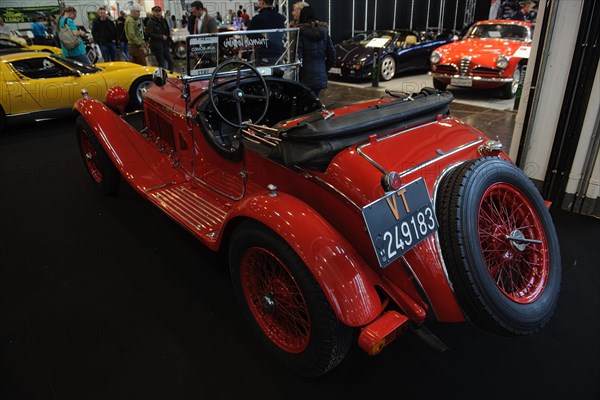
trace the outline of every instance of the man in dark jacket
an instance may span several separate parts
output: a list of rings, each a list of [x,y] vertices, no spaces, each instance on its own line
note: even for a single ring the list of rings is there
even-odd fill
[[[99,7],[96,13],[97,15],[92,24],[92,34],[95,42],[99,45],[102,55],[104,61],[107,62],[117,61],[116,51],[117,35],[117,31],[115,23],[109,19],[106,9],[103,7]]]
[[[149,20],[147,26],[147,33],[149,38],[151,51],[155,55],[159,67],[167,68],[171,73],[173,70],[173,60],[170,53],[170,44],[172,40],[171,38],[170,29],[166,20],[162,16],[162,10],[160,6],[156,6],[152,8],[152,16]]]
[[[530,15],[531,13],[534,9],[536,4],[532,1],[527,1],[522,5],[521,9],[514,14],[511,19],[515,20],[526,21],[531,21],[532,19]]]
[[[202,1],[195,1],[191,3],[191,8],[192,14],[189,18],[187,25],[188,30],[190,34],[213,33],[217,33],[217,25],[215,19],[208,15],[207,11],[205,10]]]
[[[273,0],[259,0],[258,2],[260,9],[259,13],[252,18],[248,25],[248,30],[281,29],[285,28],[285,17],[276,11],[273,7]],[[284,49],[283,44],[283,34],[269,34],[267,47],[257,48],[255,57],[258,63],[264,65],[274,65],[283,53]]]
[[[118,43],[122,60],[123,61],[130,61],[130,56],[128,50],[128,41],[127,37],[125,33],[125,24],[126,18],[125,13],[121,10],[120,15],[117,19],[117,31]]]

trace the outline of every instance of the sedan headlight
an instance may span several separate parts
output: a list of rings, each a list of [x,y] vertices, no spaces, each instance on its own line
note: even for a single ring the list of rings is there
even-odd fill
[[[500,55],[497,60],[496,63],[496,67],[500,69],[504,69],[508,67],[508,59],[506,56],[502,55]]]
[[[430,57],[430,60],[432,64],[436,64],[440,62],[441,58],[441,54],[438,52],[433,52]]]

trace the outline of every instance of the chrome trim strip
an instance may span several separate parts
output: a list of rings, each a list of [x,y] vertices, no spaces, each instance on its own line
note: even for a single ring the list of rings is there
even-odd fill
[[[435,78],[445,78],[449,79],[456,78],[466,79],[470,79],[477,82],[486,82],[505,83],[509,83],[513,81],[513,77],[507,78],[486,78],[477,76],[453,75],[437,73],[430,72],[430,75]]]
[[[167,183],[153,187],[149,188],[146,189],[146,192],[150,192],[156,190],[161,189],[165,187],[171,186],[177,184],[176,182],[169,182],[171,183]]]
[[[179,187],[176,189],[189,198],[192,202],[196,203],[198,208],[211,215],[217,222],[221,222],[226,217],[227,213],[220,209],[215,207],[210,203],[185,187]]]
[[[433,121],[423,124],[419,124],[415,126],[404,129],[392,134],[381,136],[376,138],[376,142],[382,141],[405,133],[426,126],[433,124],[435,124],[439,121]],[[371,142],[366,142],[356,148],[359,149],[367,145],[371,145]]]
[[[479,143],[483,141],[483,138],[478,133],[459,121],[455,119],[454,120],[458,123],[469,130],[469,131],[477,136],[476,140],[464,144],[455,148],[448,152],[424,162],[412,168],[400,173],[400,177],[403,177],[448,156],[452,155],[460,151]],[[415,129],[432,124],[435,124],[439,121],[434,121],[427,124],[417,126],[409,129],[403,130],[394,134],[384,136],[376,139],[376,142],[382,141],[395,136],[400,135]],[[357,147],[357,152],[366,158],[371,163],[371,159],[360,150],[364,147],[369,145],[372,143],[368,142]],[[380,167],[376,163],[373,165],[381,171]]]
[[[362,145],[358,147],[357,148],[357,153],[363,157],[376,168],[381,172],[384,174],[387,174],[388,172],[374,160],[365,154],[361,149]]]
[[[161,193],[153,193],[152,196],[157,200],[163,203],[165,208],[169,209],[172,212],[186,222],[186,224],[197,229],[207,228],[202,222],[202,220],[196,220],[193,215],[190,215],[183,210],[182,210],[174,204],[166,199],[166,195]]]
[[[183,214],[187,215],[192,220],[196,222],[196,227],[200,227],[205,228],[209,226],[203,218],[200,218],[200,214],[195,211],[189,202],[186,201],[176,193],[170,191],[159,194],[158,197],[164,199],[162,200],[169,204],[171,208],[179,210]]]
[[[230,194],[228,194],[216,188],[207,182],[206,182],[202,180],[196,176],[193,176],[193,179],[206,187],[223,196],[232,200],[236,201],[240,200],[245,197],[246,189],[246,185],[245,178],[242,183],[241,188],[241,194],[237,197],[234,196]]]
[[[304,173],[305,178],[309,179],[339,196],[344,201],[349,205],[353,207],[358,211],[361,212],[362,208],[360,207],[352,200],[342,192],[329,183],[319,177],[317,177],[301,167],[295,166]]]
[[[460,59],[459,68],[459,72],[460,76],[466,76],[468,73],[471,62],[471,56],[464,56]]]
[[[224,220],[226,213],[200,197],[185,187],[175,187],[149,194],[179,217],[189,225],[199,229],[206,229],[217,225]]]
[[[483,141],[483,138],[479,137],[479,138],[473,141],[457,147],[449,152],[445,153],[444,154],[429,160],[412,168],[401,173],[400,176],[403,177],[420,169],[440,160],[456,153],[465,149],[473,146]]]

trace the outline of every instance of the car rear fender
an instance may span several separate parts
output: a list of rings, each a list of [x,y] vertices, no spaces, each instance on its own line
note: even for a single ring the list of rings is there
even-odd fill
[[[250,197],[238,203],[232,211],[228,226],[235,225],[235,220],[250,218],[263,224],[283,238],[305,263],[319,284],[339,319],[348,326],[362,326],[370,322],[379,315],[382,310],[381,300],[375,288],[376,284],[380,283],[380,279],[370,268],[341,234],[337,231],[313,209],[305,203],[290,195],[277,193],[273,196],[266,195]]]

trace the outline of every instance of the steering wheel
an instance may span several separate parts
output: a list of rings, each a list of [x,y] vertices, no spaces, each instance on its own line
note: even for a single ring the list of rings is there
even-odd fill
[[[209,95],[210,103],[215,111],[222,120],[227,124],[234,127],[241,128],[244,126],[244,120],[242,114],[242,104],[248,100],[255,102],[263,101],[264,103],[261,116],[251,123],[259,123],[264,117],[268,109],[269,101],[269,94],[268,85],[258,70],[253,66],[247,62],[236,60],[231,60],[222,64],[215,69],[212,74],[209,83]],[[259,78],[260,85],[263,90],[264,95],[247,94],[240,88],[242,68],[250,70],[250,78],[254,75]],[[234,87],[227,84],[220,88],[215,87],[217,76],[221,72],[232,65],[235,66],[236,75]],[[237,114],[237,123],[225,117],[219,104],[230,101],[235,102]]]

